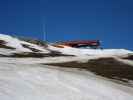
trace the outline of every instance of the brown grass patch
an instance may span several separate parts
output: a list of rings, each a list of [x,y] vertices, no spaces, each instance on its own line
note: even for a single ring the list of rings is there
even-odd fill
[[[99,59],[91,60],[85,63],[74,62],[58,63],[48,64],[46,65],[61,66],[59,67],[75,68],[84,69],[92,72],[98,75],[100,75],[104,77],[110,78],[111,79],[115,79],[126,82],[127,80],[125,79],[132,80],[133,80],[133,66],[127,65],[122,63],[118,61],[113,58],[103,58]]]
[[[128,57],[122,58],[124,59],[133,60],[133,55],[129,55]]]

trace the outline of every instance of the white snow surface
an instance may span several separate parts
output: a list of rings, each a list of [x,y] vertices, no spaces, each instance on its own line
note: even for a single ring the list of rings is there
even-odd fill
[[[29,49],[27,48],[25,48],[21,45],[24,44],[31,46],[29,47],[31,47],[41,51],[45,53],[48,53],[49,51],[45,49],[44,48],[34,44],[23,41],[11,36],[3,34],[0,34],[0,40],[2,40],[6,42],[6,46],[8,46],[12,47],[16,49],[15,51],[12,50],[12,52],[33,52]],[[6,50],[5,51],[6,53]],[[1,53],[1,52],[0,51],[0,53]],[[2,52],[2,54],[3,54],[3,53]]]
[[[7,41],[6,45],[12,47],[16,48],[18,50],[29,52],[30,52],[30,50],[23,47],[21,46],[23,45],[21,45],[19,40],[8,35],[0,34],[0,40],[4,40],[6,43]]]
[[[67,46],[64,48],[60,48],[54,47],[49,45],[49,47],[50,49],[59,51],[65,54],[73,55],[80,56],[82,55],[93,56],[108,57],[115,57],[113,56],[120,57],[125,57],[131,54],[133,54],[133,51],[128,50],[124,49],[82,49],[67,47]]]
[[[0,100],[133,100],[133,88],[118,84],[109,81],[100,77],[96,76],[89,72],[85,71],[80,71],[76,69],[67,69],[63,68],[44,65],[38,64],[37,63],[29,64],[25,61],[20,63],[18,63],[17,59],[11,58],[13,59],[4,58],[4,63],[1,57],[0,59]]]

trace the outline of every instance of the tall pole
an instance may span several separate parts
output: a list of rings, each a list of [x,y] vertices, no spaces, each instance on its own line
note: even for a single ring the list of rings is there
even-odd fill
[[[44,16],[42,19],[42,25],[43,31],[42,29],[43,33],[43,40],[46,41],[47,41],[47,31],[46,18]]]
[[[43,23],[43,38],[46,42],[47,40],[47,34],[46,25],[47,24]]]

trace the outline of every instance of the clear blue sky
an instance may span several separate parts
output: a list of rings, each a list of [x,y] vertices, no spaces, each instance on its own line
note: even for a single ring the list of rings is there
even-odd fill
[[[47,40],[52,42],[54,41],[78,39],[82,40],[85,39],[97,39],[101,40],[104,48],[124,48],[133,50],[133,1],[131,0],[39,0],[1,0],[0,3],[0,32],[2,33],[14,35],[33,37],[36,38],[43,39],[43,25],[46,24],[47,36]]]

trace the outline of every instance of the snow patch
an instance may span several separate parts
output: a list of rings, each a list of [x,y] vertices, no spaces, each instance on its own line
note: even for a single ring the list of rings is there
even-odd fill
[[[81,71],[74,69],[68,69],[49,66],[37,64],[25,64],[26,62],[25,60],[24,63],[18,63],[16,58],[15,60],[14,58],[14,63],[9,60],[7,60],[0,65],[0,99],[3,100],[54,100],[133,100],[133,88],[131,88],[121,85],[116,84],[103,79],[96,76],[90,73],[85,71]],[[1,58],[0,61],[2,60]]]

